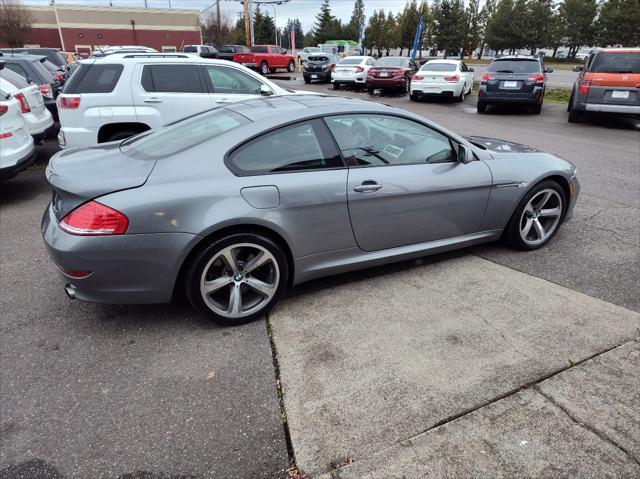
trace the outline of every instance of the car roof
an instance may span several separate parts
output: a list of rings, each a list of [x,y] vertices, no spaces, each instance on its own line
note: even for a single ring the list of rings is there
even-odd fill
[[[615,53],[640,53],[640,48],[627,48],[621,47],[623,48],[603,48],[595,50],[596,52]]]
[[[540,61],[539,57],[534,57],[530,55],[506,55],[498,58],[496,58],[492,61],[511,60],[527,60]]]
[[[196,54],[186,53],[135,52],[126,52],[122,53],[114,53],[109,55],[101,56],[91,59],[98,63],[129,62],[136,63],[140,61],[149,61],[166,62],[170,61],[185,62],[195,62],[212,61],[212,59],[205,59]],[[216,60],[223,64],[228,64],[228,61]]]
[[[265,97],[247,100],[230,104],[226,108],[242,115],[254,122],[276,117],[281,121],[285,112],[287,120],[296,120],[318,115],[347,113],[348,112],[398,112],[397,108],[375,102],[346,97],[339,97],[323,95],[297,95],[293,94],[274,97]]]
[[[11,60],[21,60],[29,62],[41,61],[42,57],[46,59],[46,56],[29,54],[17,53],[8,55],[1,51],[2,55],[0,57],[1,58],[6,61]]]
[[[456,64],[461,63],[461,60],[457,59],[432,59],[434,60],[429,60],[423,65],[439,63],[447,64]]]

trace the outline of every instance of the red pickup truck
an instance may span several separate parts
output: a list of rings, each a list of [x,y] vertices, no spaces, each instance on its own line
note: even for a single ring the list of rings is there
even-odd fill
[[[278,46],[272,45],[255,45],[250,48],[250,53],[235,53],[233,56],[233,61],[242,64],[247,67],[258,70],[261,74],[265,75],[270,72],[273,73],[279,68],[286,69],[290,72],[295,71],[295,59],[293,55],[288,54],[286,50]]]

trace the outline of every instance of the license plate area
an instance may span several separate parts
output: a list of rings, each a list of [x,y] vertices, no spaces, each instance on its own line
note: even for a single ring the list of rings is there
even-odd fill
[[[381,77],[388,77],[391,75],[387,72],[382,72],[378,75]]]
[[[314,74],[312,74],[311,77],[313,79],[317,79],[318,77],[318,75]]]
[[[501,87],[505,89],[517,89],[518,87],[518,81],[503,81]]]
[[[625,100],[629,98],[629,91],[612,91],[611,96],[612,99],[625,99]]]

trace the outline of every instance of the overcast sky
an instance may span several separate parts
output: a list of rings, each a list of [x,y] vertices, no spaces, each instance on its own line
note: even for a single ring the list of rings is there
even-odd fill
[[[282,27],[286,25],[287,18],[299,18],[306,33],[313,25],[321,4],[323,0],[290,0],[290,2],[282,5],[276,5],[276,17],[278,26]],[[183,8],[203,10],[215,4],[215,0],[147,0],[148,6],[152,8],[168,8],[170,1],[172,8]],[[403,9],[407,0],[365,0],[365,5],[367,20],[374,10],[384,9],[386,12],[391,11],[395,13]],[[333,14],[344,22],[348,21],[352,13],[354,0],[330,0]],[[221,0],[221,10],[227,14],[235,23],[242,9],[241,3],[237,0]],[[109,0],[55,0],[59,4],[67,4],[93,6],[109,6]],[[144,0],[112,0],[113,6],[118,7],[125,7],[129,6],[144,7]],[[22,0],[25,4],[48,5],[50,0]],[[273,15],[273,7],[261,5],[261,8]]]

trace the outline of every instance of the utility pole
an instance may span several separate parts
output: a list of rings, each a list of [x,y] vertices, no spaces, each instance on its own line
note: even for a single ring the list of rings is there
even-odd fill
[[[220,45],[221,25],[221,21],[220,4],[220,0],[217,0],[216,5],[217,26],[216,45]]]
[[[251,47],[251,24],[249,12],[249,4],[250,0],[244,0],[243,4],[244,8],[245,30],[245,42],[247,47]]]

